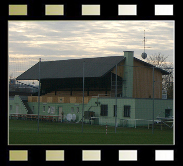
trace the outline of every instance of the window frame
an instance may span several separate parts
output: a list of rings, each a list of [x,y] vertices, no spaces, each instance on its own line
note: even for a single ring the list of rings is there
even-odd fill
[[[14,110],[13,109],[13,105],[10,105],[10,111]]]
[[[130,117],[131,111],[131,106],[129,105],[124,105],[124,117]]]
[[[113,105],[113,117],[115,117],[115,109],[116,105]],[[116,111],[116,115],[117,117],[117,113]]]
[[[108,105],[107,104],[101,104],[100,116],[108,116]],[[105,107],[107,107],[105,108]],[[106,110],[105,109],[106,109]]]
[[[46,106],[43,106],[43,112],[47,111],[46,110]]]

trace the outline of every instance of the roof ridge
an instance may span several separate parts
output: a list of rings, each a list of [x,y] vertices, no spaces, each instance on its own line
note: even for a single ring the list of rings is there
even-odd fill
[[[70,59],[56,60],[52,60],[48,61],[50,60],[46,61],[40,61],[43,62],[49,62],[62,61],[76,60],[89,59],[105,58],[116,57],[120,57],[124,58],[124,56],[120,55],[122,56],[110,56],[100,57],[96,57],[84,58],[74,59]]]

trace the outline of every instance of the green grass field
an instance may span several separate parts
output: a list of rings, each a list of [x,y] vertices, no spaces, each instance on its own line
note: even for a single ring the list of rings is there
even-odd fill
[[[147,126],[144,127],[130,128],[117,127],[116,134],[115,132],[115,128],[111,126],[108,126],[108,132],[106,136],[106,126],[95,125],[83,124],[83,134],[82,131],[82,123],[75,124],[77,123],[68,123],[46,122],[40,122],[39,127],[39,134],[37,128],[37,121],[15,120],[9,120],[9,145],[16,144],[69,144],[67,145],[76,144],[80,145],[85,144],[99,144],[97,145],[106,144],[122,144],[120,145],[129,144],[173,144],[173,129],[163,126],[163,130],[160,129],[160,126],[155,126],[154,133],[152,135],[152,129],[147,130]]]

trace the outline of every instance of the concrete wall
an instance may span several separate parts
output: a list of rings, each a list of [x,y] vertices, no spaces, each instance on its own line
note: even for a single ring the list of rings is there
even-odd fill
[[[152,103],[153,105],[152,99],[145,99],[123,98],[117,98],[117,126],[122,126],[124,125],[128,127],[134,127],[135,125],[135,121],[129,119],[141,119],[152,120]],[[116,99],[114,98],[93,98],[88,102],[89,103],[84,105],[84,111],[94,111],[95,113],[95,117],[98,117],[95,121],[96,124],[102,125],[106,125],[106,121],[108,125],[115,126],[114,106],[116,103]],[[40,110],[39,114],[42,115],[59,115],[59,107],[62,107],[62,110],[64,114],[63,119],[63,120],[67,120],[66,119],[67,114],[75,114],[76,116],[76,122],[81,120],[82,118],[82,104],[80,103],[46,103],[40,102]],[[170,109],[172,110],[170,115],[173,116],[173,100],[169,100],[155,99],[154,102],[154,118],[155,120],[158,115],[161,117],[165,117],[165,109]],[[27,114],[27,111],[18,95],[14,97],[14,98],[9,100],[9,113],[16,113],[16,105],[18,105],[18,113],[25,114]],[[38,103],[36,102],[28,102],[29,107],[33,110],[33,114],[38,114]],[[108,105],[108,115],[106,116],[101,116],[101,105]],[[130,106],[130,117],[124,117],[124,106],[126,105]],[[147,125],[148,121],[136,121],[137,126],[140,125]],[[50,112],[48,114],[49,106],[50,108],[54,108],[55,112],[54,113]],[[89,119],[85,119],[85,123],[89,123]],[[11,109],[10,111],[10,105],[12,105]]]
[[[126,98],[118,98],[117,101],[117,122],[118,126],[122,126],[133,127],[135,126],[135,121],[132,119],[144,119],[146,120],[138,120],[136,121],[136,125],[147,125],[148,121],[144,121],[147,120],[152,120],[152,99],[136,99],[130,98],[132,99]],[[101,125],[105,125],[106,123],[113,126],[115,125],[114,106],[116,102],[115,98],[97,98],[99,99],[95,99],[91,100],[90,105],[86,105],[85,110],[86,112],[90,107],[90,111],[94,111],[96,117],[99,117],[99,124]],[[171,114],[172,117],[173,115],[173,100],[169,100],[155,99],[154,104],[154,118],[155,120],[158,115],[161,117],[165,117],[165,109],[172,109]],[[108,116],[102,116],[100,115],[101,109],[101,104],[108,105]],[[124,105],[129,105],[130,107],[130,117],[124,117]],[[100,102],[100,105],[95,104],[95,102]],[[153,123],[151,122],[149,122],[149,123]]]
[[[94,111],[96,116],[99,117],[99,124],[102,125],[106,125],[106,121],[108,125],[110,125],[114,126],[115,124],[114,107],[114,106],[116,103],[116,102],[115,98],[100,98],[99,97],[98,102],[100,102],[100,105],[97,106],[96,103],[90,110],[90,111]],[[135,100],[133,99],[126,99],[118,98],[117,101],[117,124],[118,126],[122,125],[122,120],[120,119],[126,119],[130,118],[134,119],[135,117]],[[124,105],[130,105],[131,107],[131,113],[130,111],[131,116],[129,117],[124,117]],[[102,116],[100,115],[101,109],[101,105],[108,105],[108,116]]]
[[[39,114],[42,115],[59,115],[59,107],[62,107],[63,115],[63,120],[67,120],[66,119],[67,114],[75,114],[76,116],[76,121],[79,121],[81,119],[82,115],[82,104],[66,103],[61,104],[57,103],[44,103],[40,102],[40,109]],[[33,111],[33,114],[38,114],[38,103],[36,102],[29,102],[28,104]],[[51,112],[51,107],[54,108],[55,111],[53,112]],[[50,110],[49,108],[50,106]]]
[[[99,117],[98,122],[99,125],[104,125],[106,124],[114,126],[115,124],[114,107],[116,100],[115,102],[115,98],[92,98],[89,102],[89,103],[84,105],[84,111],[94,111],[95,113],[95,117]],[[75,114],[76,116],[76,121],[78,121],[82,119],[82,104],[72,103],[62,103],[64,104],[56,103],[44,103],[40,102],[40,110],[39,114],[42,115],[58,115],[59,113],[59,107],[63,107],[62,108],[64,114],[64,118],[66,121],[66,115],[69,114]],[[126,99],[118,98],[117,101],[117,123],[119,127],[122,123],[121,119],[127,119],[131,118],[134,119],[135,117],[135,100],[133,99]],[[33,111],[34,114],[38,114],[38,103],[36,102],[29,102],[28,104]],[[131,116],[129,117],[124,117],[124,105],[130,105],[131,107],[131,113],[130,111]],[[101,111],[101,105],[108,105],[108,116],[102,116],[100,115]],[[48,113],[49,107],[54,107],[55,111],[54,114]],[[85,123],[89,123],[89,120],[85,119]],[[101,103],[97,105],[96,102],[100,102]],[[79,113],[78,111],[77,107],[78,109],[79,107]],[[130,122],[128,123],[132,123],[134,122]],[[75,109],[70,109],[73,108]],[[44,110],[45,108],[45,112]]]
[[[66,119],[67,114],[75,114],[76,116],[76,121],[80,121],[82,118],[82,109],[83,105],[80,103],[48,103],[40,102],[40,109],[39,114],[42,115],[59,115],[59,107],[62,107],[63,115],[63,120],[67,120]],[[88,111],[90,109],[94,106],[95,106],[95,102],[98,100],[96,98],[92,98],[89,102],[88,104],[84,104],[84,111]],[[38,103],[36,102],[28,102],[29,107],[32,109],[33,113],[34,114],[38,114]],[[48,111],[49,109],[49,107],[53,107],[55,111],[54,113]],[[92,111],[91,109],[90,111]],[[84,116],[84,113],[83,114]]]
[[[135,116],[136,119],[145,119],[152,120],[153,118],[153,100],[151,99],[135,99],[135,105],[136,109]],[[156,118],[157,116],[164,117],[165,117],[165,109],[171,109],[170,116],[174,116],[173,113],[173,100],[167,100],[159,99],[155,99],[154,102],[154,119],[157,120]],[[143,124],[148,122],[137,121],[137,124]]]
[[[27,110],[28,111],[24,105],[21,99],[18,95],[15,95],[14,98],[10,98],[9,101],[9,114],[14,113],[27,114]]]

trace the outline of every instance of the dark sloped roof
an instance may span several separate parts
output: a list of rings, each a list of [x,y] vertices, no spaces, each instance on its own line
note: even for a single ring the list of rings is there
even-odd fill
[[[40,66],[40,78],[43,79],[65,78],[70,78],[83,77],[83,63],[85,60],[85,77],[99,77],[103,76],[112,69],[113,69],[115,65],[119,63],[125,59],[124,56],[113,56],[109,57],[90,58],[78,59],[65,60],[53,61],[49,61],[41,62]],[[38,72],[39,67],[39,63],[37,63],[29,69],[16,78],[18,79],[16,80],[38,80],[39,77]]]
[[[40,79],[47,79],[66,78],[74,78],[83,77],[83,63],[85,60],[85,77],[102,77],[114,68],[116,64],[118,64],[124,60],[125,60],[125,56],[112,56],[108,57],[101,57],[93,58],[75,59],[67,60],[51,61],[47,61],[41,62],[40,67],[41,65],[40,74]],[[16,80],[38,80],[39,76],[38,72],[39,70],[39,63],[37,63],[29,69],[16,78],[18,79]],[[141,61],[139,62],[145,63],[143,64],[150,67],[154,67],[152,65],[134,57],[134,60]],[[158,70],[163,74],[168,74],[168,72],[159,68],[155,68]]]

